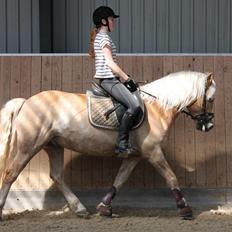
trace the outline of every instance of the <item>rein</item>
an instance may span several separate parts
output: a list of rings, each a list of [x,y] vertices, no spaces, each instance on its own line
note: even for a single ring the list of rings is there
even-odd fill
[[[150,96],[156,99],[158,98],[156,96],[149,93],[143,90],[142,91],[139,85],[140,84],[146,84],[149,82],[147,81],[140,81],[136,82],[137,84],[137,85],[139,92],[141,92]]]
[[[208,113],[206,110],[206,94],[207,88],[205,91],[202,107],[202,110],[203,108],[202,112],[196,115],[194,115],[190,112],[186,110],[182,110],[181,112],[192,118],[190,119],[196,120],[200,120],[204,117],[207,116],[211,118],[213,114],[212,113]],[[156,96],[151,94],[147,92],[142,90],[139,87],[139,91],[152,97],[156,99],[158,98]],[[187,107],[189,107],[195,103],[195,101],[189,106]]]
[[[149,93],[140,89],[139,90],[139,91],[144,93],[156,99],[158,98],[156,96]]]

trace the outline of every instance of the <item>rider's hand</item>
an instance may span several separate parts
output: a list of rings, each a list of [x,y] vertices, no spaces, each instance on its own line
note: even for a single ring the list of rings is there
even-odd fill
[[[133,79],[129,77],[127,81],[124,82],[124,84],[131,92],[135,92],[136,91],[138,87],[138,83],[136,83]]]

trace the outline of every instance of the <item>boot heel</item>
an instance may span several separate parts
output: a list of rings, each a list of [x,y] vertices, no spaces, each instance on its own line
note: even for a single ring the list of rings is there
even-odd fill
[[[117,154],[117,157],[126,158],[128,158],[130,154],[131,155],[134,151],[134,149],[130,148],[121,148],[117,146],[115,149],[115,153]]]

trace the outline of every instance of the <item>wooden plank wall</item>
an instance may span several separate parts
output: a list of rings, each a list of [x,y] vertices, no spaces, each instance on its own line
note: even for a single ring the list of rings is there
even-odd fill
[[[201,187],[205,188],[232,187],[232,103],[232,56],[118,56],[119,63],[127,73],[137,80],[153,81],[169,73],[182,70],[210,71],[214,73],[217,86],[217,93],[215,105],[215,128],[207,134],[195,130],[195,125],[192,120],[183,115],[179,116],[172,128],[165,144],[166,156],[178,178],[181,186],[188,187]],[[20,97],[28,97],[44,90],[55,89],[82,93],[90,87],[94,71],[93,61],[86,56],[0,56],[0,101],[1,105],[11,98]],[[95,158],[81,157],[78,153],[65,150],[65,178],[68,184],[75,190],[106,187],[111,185],[120,165],[121,160],[114,158]],[[27,166],[13,186],[14,190],[43,190],[51,188],[53,184],[49,177],[49,169],[48,158],[42,150]],[[128,181],[127,187],[145,188],[166,187],[165,182],[148,163],[144,161],[139,164]]]

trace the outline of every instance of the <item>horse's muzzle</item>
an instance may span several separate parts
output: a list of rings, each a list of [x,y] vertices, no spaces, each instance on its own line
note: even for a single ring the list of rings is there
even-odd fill
[[[201,114],[196,116],[196,122],[197,120],[196,128],[201,131],[206,132],[207,132],[212,129],[214,125],[213,123],[214,113],[205,112]]]

